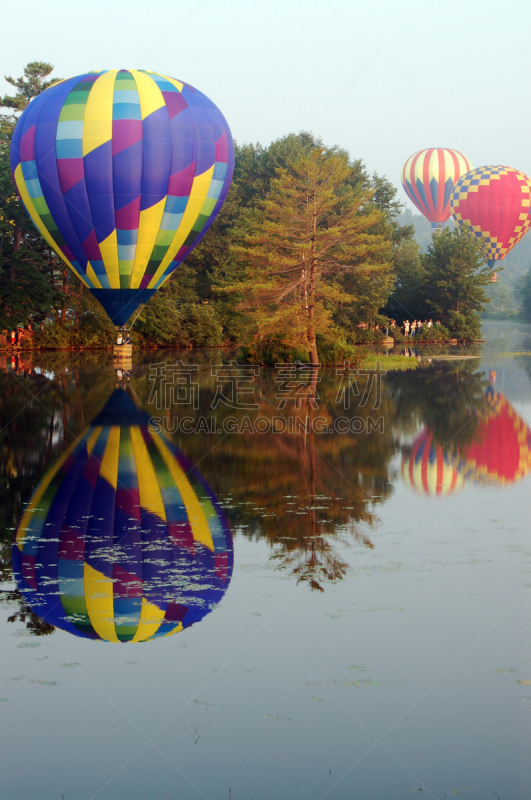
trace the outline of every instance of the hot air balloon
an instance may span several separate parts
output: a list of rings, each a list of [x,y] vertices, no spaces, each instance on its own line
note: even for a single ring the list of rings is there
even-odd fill
[[[402,171],[402,185],[409,198],[419,210],[431,223],[433,228],[438,228],[449,218],[451,213],[449,203],[451,190],[460,177],[471,169],[472,165],[464,155],[457,151],[445,148],[429,148],[413,154],[406,162]]]
[[[114,70],[83,74],[53,85],[32,101],[18,120],[11,146],[11,166],[17,190],[32,220],[50,246],[92,292],[116,325],[124,325],[137,307],[148,300],[202,238],[220,210],[230,186],[234,161],[232,137],[222,113],[206,96],[189,85],[169,77],[142,70]]]
[[[495,485],[507,485],[518,481],[528,474],[531,468],[531,431],[502,394],[494,392],[490,387],[486,396],[487,402],[486,409],[479,412],[481,420],[474,441],[464,449],[460,456],[460,469],[466,478],[480,484]]]
[[[527,232],[531,223],[530,211],[531,203],[531,181],[527,175],[511,167],[499,166],[484,166],[470,171],[458,180],[451,194],[450,204],[453,217],[459,225],[468,225],[478,238],[482,239],[486,246],[486,258],[490,267],[494,267],[497,260],[502,260]]]
[[[179,450],[160,434],[150,431],[148,416],[138,409],[124,388],[118,388],[85,432],[46,475],[32,497],[18,527],[13,548],[13,571],[20,591],[31,608],[48,623],[79,636],[113,642],[139,642],[176,633],[202,619],[220,602],[229,585],[233,563],[232,539],[228,523],[212,491]]]
[[[425,428],[416,438],[408,455],[404,455],[402,462],[401,473],[405,483],[419,493],[433,497],[447,496],[462,489],[464,485],[464,477],[462,472],[449,455],[445,454],[440,445],[433,444],[433,432]]]

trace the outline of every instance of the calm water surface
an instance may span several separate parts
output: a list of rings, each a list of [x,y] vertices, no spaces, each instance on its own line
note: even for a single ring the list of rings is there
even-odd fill
[[[491,323],[484,326],[485,345],[462,349],[420,351],[422,368],[414,372],[358,375],[323,369],[315,376],[266,369],[238,372],[225,353],[140,352],[130,373],[117,373],[108,354],[43,354],[0,362],[1,496],[0,708],[2,712],[2,798],[171,798],[221,800],[400,798],[421,791],[426,797],[517,800],[530,798],[529,726],[531,714],[531,544],[529,523],[531,476],[531,331],[525,326]]]

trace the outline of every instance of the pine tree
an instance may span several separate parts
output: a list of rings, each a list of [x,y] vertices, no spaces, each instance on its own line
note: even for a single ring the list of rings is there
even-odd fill
[[[383,234],[374,231],[383,218],[383,212],[371,204],[373,192],[367,188],[351,182],[352,166],[343,152],[314,148],[299,156],[289,169],[279,168],[266,198],[255,208],[251,208],[239,225],[239,243],[234,249],[248,267],[246,279],[231,288],[245,298],[244,305],[252,315],[252,322],[259,338],[278,336],[307,350],[311,363],[318,363],[317,335],[333,328],[333,312],[339,305],[352,303],[355,299],[348,287],[348,279],[352,272],[368,273],[389,270],[390,264],[381,258],[389,255],[389,242]]]
[[[53,65],[46,62],[29,62],[24,69],[24,75],[16,79],[6,75],[4,79],[18,90],[14,96],[6,95],[0,99],[0,106],[12,109],[16,111],[23,111],[29,104],[31,100],[43,91],[62,79],[56,78],[46,81],[45,79],[54,69]]]
[[[458,338],[478,338],[480,329],[479,312],[484,310],[489,301],[485,289],[490,283],[491,271],[485,264],[483,254],[483,245],[466,226],[452,229],[445,229],[438,235],[433,237],[432,242],[427,251],[421,258],[426,274],[423,291],[426,304],[451,332]]]

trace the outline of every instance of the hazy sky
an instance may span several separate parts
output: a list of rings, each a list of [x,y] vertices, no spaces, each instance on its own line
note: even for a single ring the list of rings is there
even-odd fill
[[[1,73],[18,77],[29,60],[44,60],[55,64],[55,75],[65,77],[100,68],[146,68],[187,81],[208,95],[222,109],[237,141],[267,143],[287,133],[307,129],[321,137],[327,145],[340,145],[365,162],[368,169],[383,174],[400,187],[400,169],[408,156],[423,147],[444,146],[463,151],[475,165],[503,163],[531,173],[530,39],[531,4],[522,0],[371,0],[294,0],[259,2],[239,0],[91,0],[90,5],[73,0],[52,0],[48,3],[25,0],[3,5],[0,37]],[[1,79],[0,92],[8,91],[9,85]]]

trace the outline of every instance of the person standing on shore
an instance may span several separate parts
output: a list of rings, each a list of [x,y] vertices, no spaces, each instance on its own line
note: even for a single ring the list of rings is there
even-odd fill
[[[417,328],[417,322],[418,321],[414,320],[413,321],[411,324],[411,336],[414,337],[415,337]]]
[[[409,337],[410,333],[410,324],[409,320],[405,320],[404,325],[404,335],[405,337]]]

